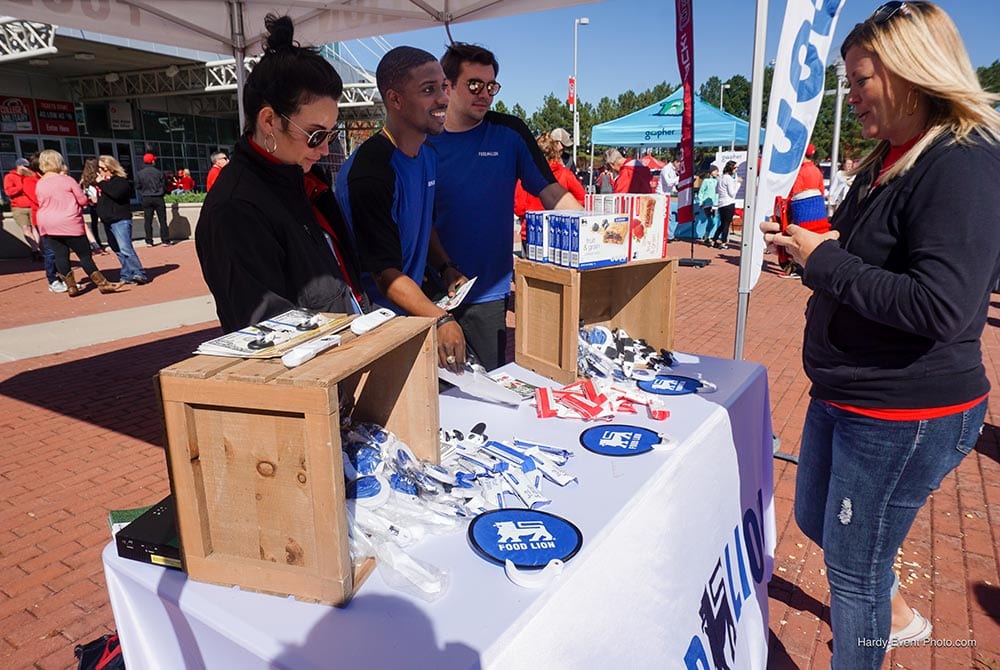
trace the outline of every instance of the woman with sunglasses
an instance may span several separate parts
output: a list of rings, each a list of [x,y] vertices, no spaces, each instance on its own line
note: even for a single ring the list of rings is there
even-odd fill
[[[369,310],[369,302],[362,288],[357,257],[328,181],[316,163],[329,154],[329,145],[337,136],[338,101],[343,87],[338,73],[315,49],[295,45],[291,18],[271,14],[264,21],[269,34],[264,54],[249,76],[243,90],[244,134],[238,141],[229,163],[220,173],[205,201],[199,221],[196,246],[204,277],[214,296],[222,329],[228,333],[295,307],[338,313],[357,313]]]
[[[802,531],[823,548],[830,588],[834,668],[880,668],[888,645],[915,644],[931,635],[931,623],[903,600],[893,565],[898,550],[928,496],[977,444],[990,387],[981,361],[980,338],[986,322],[991,288],[1000,266],[1000,238],[995,231],[1000,204],[1000,158],[1000,114],[993,108],[999,96],[983,92],[953,21],[931,2],[890,2],[852,30],[841,47],[850,86],[848,99],[866,137],[882,140],[855,168],[853,185],[831,221],[833,231],[822,235],[791,225],[783,236],[777,224],[762,223],[766,242],[783,246],[803,268],[802,282],[814,291],[808,306],[803,351],[804,368],[812,383],[797,472],[795,514]]]
[[[121,266],[120,278],[124,283],[140,285],[149,283],[149,279],[133,246],[133,228],[131,204],[133,188],[123,167],[112,155],[101,155],[98,159],[98,171],[96,182],[99,194],[95,205],[98,217],[104,225],[110,246],[115,252]]]

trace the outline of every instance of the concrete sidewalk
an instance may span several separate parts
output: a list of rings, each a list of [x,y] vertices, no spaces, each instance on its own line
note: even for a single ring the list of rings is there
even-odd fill
[[[72,647],[114,629],[99,552],[110,541],[107,510],[154,503],[169,492],[161,414],[152,381],[159,369],[188,357],[197,344],[220,334],[191,243],[137,250],[154,283],[107,297],[93,290],[74,299],[48,293],[38,265],[0,263],[0,351],[11,360],[0,362],[0,668],[76,668]],[[985,364],[994,387],[986,428],[976,448],[922,510],[899,555],[902,587],[908,600],[934,623],[934,644],[892,651],[885,668],[914,670],[1000,669],[1000,413],[1000,296],[995,296],[982,342]],[[775,502],[778,533],[774,575],[770,584],[770,669],[828,669],[830,658],[829,597],[821,552],[800,533],[791,515],[796,465],[775,459]],[[744,357],[767,366],[774,426],[784,452],[797,455],[809,387],[801,368],[800,343],[808,290],[795,280],[778,278],[771,263],[751,296]],[[711,356],[732,357],[737,299],[738,249],[719,251],[696,246],[695,256],[713,259],[709,267],[679,269],[674,348]],[[684,243],[672,245],[671,255],[689,256],[690,247]],[[97,262],[112,277],[116,262],[103,256]]]
[[[216,319],[215,302],[210,295],[157,304],[116,310],[110,319],[107,314],[94,314],[40,324],[36,324],[0,330],[0,363],[47,355],[185,326],[209,322]]]

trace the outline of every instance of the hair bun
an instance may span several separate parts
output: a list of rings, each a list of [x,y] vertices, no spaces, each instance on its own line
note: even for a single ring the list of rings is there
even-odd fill
[[[288,15],[280,16],[272,13],[265,16],[265,27],[268,32],[267,43],[265,49],[265,53],[273,53],[288,49],[294,48],[295,44],[293,40],[294,30],[294,25],[292,20]]]

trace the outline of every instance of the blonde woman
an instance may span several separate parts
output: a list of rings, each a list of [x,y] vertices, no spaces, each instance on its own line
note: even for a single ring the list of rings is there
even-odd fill
[[[97,185],[100,191],[96,206],[98,216],[113,237],[116,244],[112,244],[121,265],[120,277],[123,282],[141,285],[150,282],[134,249],[132,242],[132,215],[130,203],[132,192],[132,187],[122,166],[115,158],[109,155],[100,155],[98,161]]]
[[[61,154],[53,150],[45,150],[39,154],[39,167],[42,173],[36,189],[36,196],[39,204],[37,218],[39,230],[46,238],[55,256],[56,272],[65,284],[70,297],[76,297],[80,292],[70,265],[69,252],[74,251],[86,273],[102,293],[112,293],[118,290],[121,284],[109,282],[99,270],[93,260],[81,208],[89,202],[78,182],[66,174],[64,160]]]
[[[811,387],[797,470],[795,516],[800,529],[823,549],[831,595],[834,669],[871,670],[881,667],[887,646],[917,644],[931,635],[931,622],[904,601],[892,566],[898,550],[927,497],[976,445],[984,419],[990,387],[982,362],[980,339],[986,323],[991,289],[1000,267],[1000,238],[995,231],[1000,200],[1000,116],[997,96],[983,91],[953,21],[934,3],[887,2],[851,31],[841,48],[850,87],[848,97],[864,137],[882,140],[856,167],[854,183],[831,221],[832,231],[821,235],[793,225],[783,235],[775,222],[762,224],[766,242],[783,246],[803,268],[802,283],[814,291],[809,301],[802,356]]]

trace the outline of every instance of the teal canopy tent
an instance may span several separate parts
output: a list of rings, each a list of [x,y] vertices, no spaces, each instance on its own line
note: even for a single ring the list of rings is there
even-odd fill
[[[681,114],[683,110],[683,88],[681,87],[665,99],[625,116],[593,127],[591,132],[593,145],[621,147],[660,146],[673,146],[679,144],[681,139]],[[694,95],[694,142],[696,146],[746,146],[749,133],[749,123],[712,105]]]

